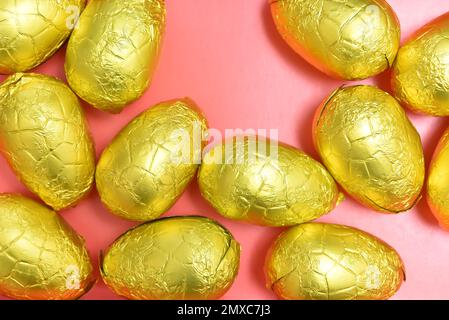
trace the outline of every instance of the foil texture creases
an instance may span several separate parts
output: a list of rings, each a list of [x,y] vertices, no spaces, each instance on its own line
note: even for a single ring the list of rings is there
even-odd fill
[[[363,79],[379,74],[390,67],[396,56],[399,47],[400,35],[400,27],[398,19],[391,7],[383,0],[270,0],[271,11],[277,28],[283,38],[297,53],[314,66],[323,72],[335,78],[350,80]]]
[[[350,195],[363,204],[377,211],[388,213],[396,213],[409,210],[417,203],[420,198],[425,175],[424,158],[420,136],[397,101],[387,93],[375,87],[367,86],[355,86],[338,89],[327,98],[317,110],[314,122],[313,136],[316,148],[327,168],[335,179]]]
[[[92,274],[92,265],[83,238],[76,233],[57,213],[23,196],[7,194],[0,194],[0,294],[11,298],[29,300],[64,300],[77,299],[88,291],[94,283],[95,279]]]
[[[108,112],[118,113],[128,104],[141,97],[149,85],[157,63],[165,26],[165,5],[164,0],[110,0],[106,1],[90,1],[83,12],[68,44],[65,65],[65,70],[68,82],[77,95],[95,107]]]
[[[239,266],[240,250],[239,244],[227,230],[216,222],[207,218],[195,216],[165,218],[143,224],[129,231],[116,240],[105,252],[101,265],[102,276],[107,285],[116,293],[127,298],[139,300],[180,299],[194,300],[201,299],[218,299],[230,288],[237,274]]]
[[[435,151],[429,168],[429,172],[427,182],[427,201],[432,212],[444,229],[449,230],[449,151],[449,130],[446,130],[439,142]]]
[[[200,162],[203,144],[202,137],[206,136],[207,122],[192,100],[184,99],[167,101],[150,108],[137,117],[122,129],[103,153],[97,165],[96,178],[97,188],[102,201],[109,210],[122,218],[140,221],[147,221],[157,218],[168,210],[176,201],[194,177]]]
[[[228,218],[245,221],[261,225],[278,226],[294,225],[315,219],[331,211],[341,199],[337,186],[332,177],[322,165],[301,151],[288,145],[257,136],[238,136],[229,138],[211,148],[205,155],[198,174],[200,190],[204,198],[222,215]]]
[[[93,144],[83,111],[76,96],[64,83],[53,77],[35,74],[29,74],[17,73],[6,79],[0,86],[0,151],[5,156],[15,173],[28,188],[50,206],[57,210],[63,209],[75,205],[90,192],[93,184],[95,167],[95,156]]]
[[[396,97],[405,105],[416,112],[437,116],[449,116],[449,12],[433,21],[416,32],[406,44],[400,49],[392,71],[392,86]]]
[[[307,223],[293,227],[281,234],[269,250],[266,261],[266,275],[267,287],[272,289],[280,298],[294,300],[376,300],[387,299],[395,294],[399,289],[405,277],[404,265],[398,253],[390,246],[373,236],[357,229],[341,225],[317,223]]]
[[[1,0],[0,5],[0,74],[11,74],[17,72],[27,71],[39,65],[44,62],[56,52],[64,43],[69,36],[81,11],[84,9],[86,0]]]

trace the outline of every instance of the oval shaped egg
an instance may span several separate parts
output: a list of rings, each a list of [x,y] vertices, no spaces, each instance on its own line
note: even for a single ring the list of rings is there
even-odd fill
[[[85,5],[86,0],[19,0],[15,1],[11,0],[2,0],[0,4],[0,74],[11,74],[16,72],[27,71],[41,64],[54,54],[63,44],[70,34],[75,25],[78,18]]]
[[[397,16],[385,0],[347,0],[343,1],[325,0],[270,0],[271,11],[276,26],[283,39],[300,55],[307,61],[321,71],[335,78],[350,80],[363,79],[379,74],[390,67],[394,60],[399,47],[400,35],[400,26]]]
[[[31,191],[39,196],[43,201],[56,210],[62,209],[75,205],[90,191],[93,184],[95,165],[95,157],[93,145],[83,111],[75,94],[62,82],[55,78],[43,75],[18,73],[8,78],[0,86],[0,149],[19,178]]]
[[[325,165],[335,179],[350,195],[363,204],[378,211],[390,213],[397,213],[411,209],[419,199],[424,180],[424,159],[420,136],[397,101],[387,93],[377,88],[369,86],[355,86],[338,89],[327,98],[318,109],[314,121],[314,135],[315,145]]]
[[[399,289],[405,277],[404,267],[400,257],[394,249],[374,236],[357,229],[341,225],[317,223],[308,223],[293,227],[280,235],[270,249],[266,259],[265,270],[267,287],[274,291],[276,295],[283,299],[296,300],[374,300],[387,299],[395,294]]]
[[[392,87],[396,97],[411,109],[416,112],[428,114],[436,116],[449,116],[449,12],[433,21],[415,33],[407,43],[400,49],[392,70]]]
[[[97,188],[102,201],[109,210],[120,217],[131,220],[144,221],[155,219],[165,212],[175,203],[194,176],[201,159],[202,139],[206,134],[207,126],[206,121],[193,102],[188,99],[163,102],[147,110],[133,120],[118,134],[110,145],[104,151],[97,165],[96,178]]]
[[[157,62],[165,25],[165,7],[164,0],[110,0],[106,1],[90,1],[83,12],[68,44],[65,63],[65,70],[68,82],[78,96],[98,109],[114,113],[120,112],[126,105],[142,96],[149,85]]]
[[[429,168],[429,173],[427,181],[427,201],[432,212],[443,228],[449,230],[449,128],[442,136],[434,153],[432,161]]]
[[[302,152],[288,145],[264,138],[253,136],[237,136],[226,140],[212,147],[205,155],[198,174],[200,190],[204,198],[222,215],[228,218],[269,226],[284,226],[302,223],[318,218],[332,210],[340,199],[337,186],[333,179],[323,166]]]
[[[189,300],[206,299],[218,299],[230,288],[238,272],[240,255],[240,246],[226,229],[214,221],[204,217],[194,216],[184,216],[166,218],[143,224],[127,232],[117,239],[105,252],[101,265],[101,273],[106,284],[116,293],[129,299],[149,300],[170,299],[185,299]]]
[[[0,194],[0,294],[16,299],[45,300],[77,299],[88,291],[95,282],[92,272],[92,266],[83,238],[76,233],[57,213],[23,196],[7,194]]]

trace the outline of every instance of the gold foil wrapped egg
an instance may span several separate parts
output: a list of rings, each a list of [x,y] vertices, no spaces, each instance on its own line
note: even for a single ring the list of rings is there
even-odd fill
[[[201,154],[203,145],[202,138],[206,136],[207,126],[206,121],[193,102],[188,99],[182,99],[163,102],[147,110],[130,122],[116,137],[103,153],[97,165],[96,178],[97,188],[102,201],[108,209],[120,217],[131,220],[144,221],[155,219],[165,212],[175,203],[194,176],[201,161]]]
[[[17,72],[27,71],[41,64],[54,54],[63,44],[70,34],[75,25],[78,18],[85,5],[86,0],[0,0],[0,74],[11,74]]]
[[[164,0],[116,0],[100,1],[89,2],[81,16],[77,25],[69,41],[66,54],[65,69],[68,82],[77,95],[98,109],[114,113],[120,112],[126,105],[142,96],[149,85],[157,62],[165,25],[165,7]]]
[[[45,300],[77,299],[88,291],[95,282],[92,272],[92,266],[83,239],[55,212],[27,198],[17,195],[0,194],[0,294],[16,299]]]
[[[441,138],[437,147],[430,165],[429,174],[427,182],[427,200],[432,212],[443,228],[449,230],[449,128]]]
[[[354,228],[334,224],[308,223],[293,227],[281,234],[272,246],[267,256],[265,268],[267,287],[271,289],[282,299],[297,300],[376,300],[387,299],[395,294],[399,289],[405,277],[404,267],[400,257],[394,249],[374,236]]]
[[[228,218],[269,226],[284,226],[298,224],[315,219],[329,212],[336,206],[340,196],[336,183],[323,166],[302,152],[288,145],[262,137],[250,136],[238,136],[230,138],[212,147],[205,155],[198,174],[200,190],[204,198],[222,215]]]
[[[364,79],[378,74],[389,68],[396,56],[399,47],[400,35],[400,25],[395,13],[385,0],[346,0],[342,1],[328,0],[269,0],[274,21],[279,32],[283,38],[295,51],[316,68],[333,77],[349,80]]]
[[[335,179],[350,195],[363,204],[378,211],[390,213],[397,213],[411,209],[419,201],[425,173],[423,150],[419,134],[407,117],[403,109],[396,100],[387,93],[375,87],[369,86],[356,86],[336,89],[318,108],[314,122],[314,137],[315,145],[325,165]]]
[[[436,116],[449,116],[449,12],[425,26],[411,37],[412,38],[400,49],[393,68],[392,77],[392,86],[396,97],[411,109],[416,112],[428,114]]]
[[[28,188],[50,206],[58,210],[74,205],[90,191],[93,184],[95,165],[95,156],[93,146],[83,111],[75,94],[62,82],[52,77],[42,75],[17,73],[6,79],[0,86],[0,149],[19,178]]]
[[[204,217],[194,216],[166,218],[143,224],[127,232],[117,239],[105,252],[101,264],[101,273],[106,284],[116,293],[129,299],[149,300],[170,299],[195,299],[218,299],[230,288],[238,272],[240,255],[240,246],[226,229],[214,221]]]

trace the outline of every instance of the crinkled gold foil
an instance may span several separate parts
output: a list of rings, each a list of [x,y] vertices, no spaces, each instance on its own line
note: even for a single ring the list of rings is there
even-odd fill
[[[9,74],[29,70],[41,64],[54,54],[63,44],[70,34],[80,13],[83,9],[85,5],[86,0],[0,0],[0,74]]]
[[[392,77],[392,86],[396,97],[414,111],[437,116],[449,116],[449,12],[425,26],[420,30],[400,49],[393,68]]]
[[[69,41],[66,54],[65,69],[68,82],[77,95],[95,107],[108,112],[118,113],[129,103],[139,98],[149,86],[158,58],[165,25],[165,7],[164,0],[109,0],[107,1],[90,1],[81,16],[78,24]]]
[[[93,284],[95,280],[92,274],[92,266],[83,239],[55,212],[27,198],[17,195],[0,194],[0,294],[16,299],[49,300],[74,299],[78,298],[87,292]]]
[[[358,201],[365,205],[381,212],[396,213],[411,209],[419,201],[425,173],[423,150],[419,134],[407,117],[403,109],[396,100],[387,93],[375,87],[367,86],[356,86],[352,87],[339,88],[326,99],[317,111],[314,123],[314,137],[316,148],[329,171],[339,184]]]
[[[443,135],[439,142],[430,165],[429,174],[427,182],[427,201],[434,215],[438,220],[441,226],[449,231],[449,128]]]
[[[0,86],[0,150],[6,158],[18,177],[31,191],[39,196],[45,203],[58,210],[74,205],[90,191],[93,184],[95,165],[95,157],[93,145],[83,111],[75,94],[62,82],[52,77],[42,75],[17,73],[6,79]]]
[[[231,219],[242,220],[256,224],[272,226],[281,226],[294,225],[315,219],[329,212],[336,206],[339,199],[339,193],[336,183],[323,166],[302,152],[286,144],[274,142],[266,138],[251,136],[230,137],[222,143],[215,145],[204,157],[198,176],[201,193],[221,215]],[[276,153],[269,153],[273,147]]]
[[[240,255],[240,245],[226,229],[214,221],[207,218],[195,216],[173,217],[161,219],[141,225],[125,233],[119,238],[106,250],[101,266],[101,273],[106,284],[116,293],[130,299],[148,300],[167,299],[218,299],[230,288],[238,272]]]
[[[180,196],[194,176],[201,159],[201,152],[203,144],[201,140],[206,134],[207,126],[206,121],[193,102],[188,99],[182,99],[163,102],[147,110],[130,122],[104,151],[97,165],[96,178],[97,188],[102,201],[109,210],[120,217],[131,220],[144,221],[155,219],[168,210]]]
[[[267,287],[272,289],[280,298],[296,300],[323,300],[327,299],[334,300],[352,299],[367,300],[374,300],[387,299],[395,294],[399,289],[405,277],[404,267],[400,257],[394,249],[379,239],[358,229],[332,224],[308,223],[293,227],[280,235],[269,251],[266,261],[266,275]]]
[[[389,68],[396,56],[399,47],[400,35],[400,25],[395,13],[385,0],[269,0],[273,17],[277,28],[282,37],[297,53],[314,66],[323,72],[333,77],[349,80],[364,79],[376,75]]]

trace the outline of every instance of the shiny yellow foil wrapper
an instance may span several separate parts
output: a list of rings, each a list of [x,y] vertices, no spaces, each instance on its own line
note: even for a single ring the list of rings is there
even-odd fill
[[[298,224],[315,219],[331,211],[341,199],[336,183],[331,176],[322,165],[304,153],[288,145],[261,137],[251,136],[238,136],[229,138],[211,148],[205,155],[198,174],[200,190],[204,198],[222,215],[229,218],[267,226],[285,226]]]
[[[427,182],[427,200],[432,212],[444,229],[449,230],[449,128],[443,135],[439,142],[430,165],[429,174]]]
[[[411,37],[411,39],[400,49],[392,71],[392,86],[396,97],[411,109],[416,112],[428,114],[436,116],[449,116],[449,12],[425,26]]]
[[[17,299],[46,300],[77,299],[88,291],[94,283],[95,279],[92,274],[92,266],[83,238],[76,233],[57,213],[23,196],[7,194],[0,194],[0,294]]]
[[[271,289],[282,299],[299,300],[374,300],[388,299],[398,291],[405,277],[404,267],[401,258],[394,249],[374,236],[357,229],[341,225],[317,223],[308,223],[293,227],[280,235],[270,249],[266,259],[266,264],[265,268],[267,287]]]
[[[216,222],[204,217],[192,216],[166,218],[143,224],[127,232],[117,239],[106,251],[101,262],[101,273],[106,284],[116,293],[129,299],[147,300],[180,299],[192,300],[201,299],[218,299],[230,288],[238,272],[240,255],[240,245],[227,230]]]
[[[0,74],[11,74],[17,72],[27,71],[41,64],[54,54],[63,44],[70,34],[81,12],[84,8],[86,0],[0,0]]]
[[[158,59],[163,34],[165,26],[165,7],[164,0],[115,0],[101,1],[95,0],[89,2],[81,16],[77,26],[70,38],[67,49],[65,65],[65,70],[68,82],[77,95],[98,109],[114,113],[120,112],[126,105],[142,96],[149,85]]]
[[[419,201],[425,174],[423,150],[419,134],[407,117],[403,109],[396,100],[387,93],[375,87],[369,86],[352,86],[338,89],[327,98],[317,110],[313,130],[315,145],[325,165],[336,180],[350,195],[363,204],[378,211],[390,213],[397,213],[411,209]]]
[[[62,82],[55,78],[43,75],[18,73],[6,79],[0,86],[0,151],[6,158],[18,177],[32,192],[36,194],[47,204],[57,210],[72,206],[79,202],[92,188],[95,168],[95,158],[94,149],[83,111],[75,94]]]
[[[201,161],[201,154],[203,145],[202,138],[206,137],[207,131],[206,121],[193,102],[188,99],[182,99],[163,102],[147,110],[133,120],[118,134],[110,145],[104,151],[97,166],[96,177],[97,188],[102,201],[109,210],[122,218],[139,221],[147,221],[157,218],[168,210],[180,196],[194,176]]]
[[[300,55],[311,64],[323,72],[335,78],[349,80],[364,79],[378,74],[389,68],[396,56],[399,47],[400,37],[400,26],[396,15],[388,3],[382,0],[269,0],[274,21],[279,32],[285,41]]]

